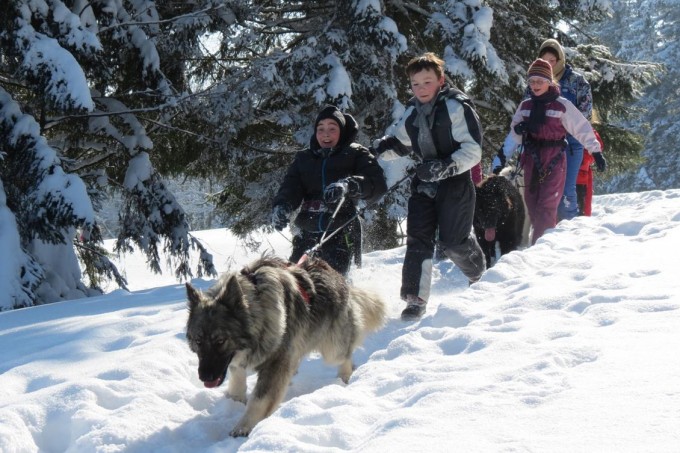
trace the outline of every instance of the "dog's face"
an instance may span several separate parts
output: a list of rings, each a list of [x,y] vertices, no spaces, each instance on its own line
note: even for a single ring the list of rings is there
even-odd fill
[[[503,204],[495,196],[491,196],[487,192],[487,194],[478,195],[477,197],[474,217],[477,224],[482,228],[489,228],[496,227],[502,215]]]
[[[197,354],[199,362],[198,372],[200,380],[209,388],[217,387],[224,382],[229,364],[237,352],[248,348],[250,337],[248,333],[248,314],[241,290],[236,277],[231,277],[226,283],[220,282],[221,287],[216,291],[214,296],[202,292],[187,283],[187,290],[189,314],[186,334],[190,349]]]
[[[502,219],[504,219],[510,208],[511,202],[501,186],[498,182],[499,177],[492,177],[484,181],[482,185],[476,188],[476,201],[474,217],[475,222],[482,228],[495,228]]]

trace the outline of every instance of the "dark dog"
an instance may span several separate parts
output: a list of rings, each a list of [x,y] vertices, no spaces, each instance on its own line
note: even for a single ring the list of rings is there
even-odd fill
[[[517,187],[505,177],[497,176],[489,176],[476,189],[476,204],[473,225],[477,239],[486,257],[487,268],[491,266],[491,259],[496,257],[495,243],[499,242],[501,255],[516,250],[522,241],[525,216],[525,209],[521,195]]]
[[[531,227],[530,220],[524,196],[525,189],[524,184],[524,172],[522,168],[518,170],[516,169],[516,165],[508,165],[498,174],[510,180],[516,188],[517,187],[521,195],[525,212],[525,219],[523,229],[523,235],[521,245],[523,247],[529,247],[531,244]]]
[[[257,423],[274,412],[284,397],[291,378],[295,373],[302,359],[312,351],[319,351],[327,362],[339,366],[339,377],[346,383],[353,371],[352,353],[361,343],[367,333],[379,329],[385,321],[386,305],[378,295],[349,285],[343,277],[322,260],[310,258],[302,264],[295,265],[274,257],[264,257],[245,267],[241,272],[223,275],[213,287],[202,293],[187,283],[189,314],[187,326],[187,338],[190,348],[199,356],[198,375],[207,388],[217,387],[223,383],[229,370],[227,397],[246,403],[246,378],[248,368],[258,372],[257,383],[247,403],[245,414],[231,432],[231,436],[247,436]]]

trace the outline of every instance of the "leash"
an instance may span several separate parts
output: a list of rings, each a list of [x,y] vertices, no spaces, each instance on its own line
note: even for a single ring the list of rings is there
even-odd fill
[[[409,171],[399,180],[390,187],[381,198],[365,205],[365,206],[361,208],[347,221],[331,233],[326,236],[326,235],[339,208],[337,208],[332,217],[326,230],[317,244],[313,247],[305,252],[296,265],[300,265],[305,262],[308,258],[313,257],[323,245],[325,243],[364,213],[368,208],[374,205],[386,195],[390,193],[400,186],[405,181],[409,179],[413,176],[413,172]]]
[[[511,171],[508,178],[516,187],[520,188],[524,188],[524,182],[519,178],[523,176],[524,171],[521,166],[521,162],[522,156],[524,152],[524,148],[521,144],[519,153],[518,152],[514,162],[514,170]]]
[[[328,223],[328,225],[324,231],[320,239],[319,244],[321,244],[325,242],[325,238],[330,228],[330,227],[337,215],[337,214],[344,203],[346,199],[346,195],[343,195],[340,200],[330,219]],[[332,235],[328,237],[330,238]]]

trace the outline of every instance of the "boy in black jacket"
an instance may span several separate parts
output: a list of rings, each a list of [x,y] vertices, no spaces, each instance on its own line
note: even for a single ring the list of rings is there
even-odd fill
[[[311,136],[310,147],[296,154],[273,201],[272,223],[279,232],[288,225],[290,214],[299,207],[300,211],[293,222],[299,231],[293,236],[293,248],[290,261],[297,262],[306,251],[318,244],[325,231],[327,237],[356,214],[356,203],[360,198],[369,203],[378,199],[386,192],[386,183],[382,168],[366,148],[354,142],[358,132],[357,123],[351,115],[343,113],[334,106],[327,106],[318,115],[315,122],[315,133]],[[361,224],[357,218],[327,241],[320,248],[317,256],[325,260],[336,270],[346,276],[349,270],[352,254],[356,255],[355,262],[359,265],[361,256]],[[336,210],[340,206],[332,222],[331,218]]]
[[[435,247],[435,233],[439,231],[437,240],[445,255],[455,263],[472,284],[479,279],[486,267],[483,253],[471,231],[475,205],[475,190],[469,170],[481,160],[482,129],[470,99],[460,91],[445,85],[443,61],[431,52],[411,60],[406,68],[414,95],[407,105],[404,115],[388,129],[387,135],[375,141],[373,150],[379,155],[389,150],[399,156],[407,155],[412,151],[420,162],[416,169],[411,185],[411,195],[408,202],[407,231],[407,247],[402,273],[401,298],[408,303],[401,316],[404,321],[418,319],[424,314],[430,293],[433,251]]]

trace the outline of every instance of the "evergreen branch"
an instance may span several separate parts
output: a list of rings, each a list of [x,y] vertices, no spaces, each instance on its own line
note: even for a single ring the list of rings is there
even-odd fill
[[[293,25],[301,23],[308,25],[310,21],[310,19],[307,15],[302,17],[285,19],[281,19],[274,21],[266,21],[253,19],[249,21],[261,26],[258,30],[258,32],[269,34],[307,33],[315,31],[312,29],[301,29]],[[267,30],[279,27],[283,29],[279,31],[275,30]]]
[[[497,106],[495,106],[488,102],[483,100],[473,99],[472,100],[473,102],[476,107],[481,107],[489,110],[496,111],[497,111]]]
[[[95,167],[117,153],[114,151],[109,151],[105,153],[98,153],[93,157],[86,159],[75,161],[71,161],[68,167],[69,172],[79,172],[89,167]]]
[[[430,18],[432,14],[417,5],[411,2],[405,2],[404,4],[403,2],[403,7],[424,16]]]
[[[107,27],[103,27],[100,29],[100,33],[103,33],[113,29],[132,26],[155,25],[168,23],[172,23],[181,19],[188,18],[212,11],[220,9],[225,7],[227,5],[217,5],[219,6],[210,7],[197,11],[174,17],[170,19],[166,19],[155,21],[126,22],[122,23],[118,23]]]
[[[86,11],[85,10],[92,7],[92,2],[90,1],[84,5],[78,14],[78,18],[79,16],[81,19],[82,14]]]
[[[67,115],[54,117],[50,120],[45,122],[44,129],[47,129],[70,119],[83,119],[97,117],[102,117],[124,115],[131,114],[144,113],[158,111],[168,108],[174,107],[168,104],[162,104],[157,106],[142,108],[107,112],[103,111],[88,113],[89,114]]]
[[[29,87],[3,74],[0,74],[0,83],[4,85],[14,86],[15,87],[23,89],[28,89]]]
[[[103,258],[105,258],[109,259],[109,257],[107,253],[101,252],[95,247],[92,246],[80,241],[73,241],[73,245],[78,249],[83,250]]]
[[[199,138],[199,139],[219,144],[224,142],[214,139],[210,138],[202,134],[197,133],[171,125],[165,124],[161,122],[148,118],[143,117],[139,117],[140,120],[149,122],[161,128],[178,132]]]
[[[290,151],[280,151],[276,150],[264,149],[248,143],[243,143],[243,145],[254,151],[264,154],[271,155],[288,155],[293,154],[298,151],[297,150],[292,152]]]
[[[520,7],[524,9],[526,15],[531,17],[535,20],[541,23],[549,29],[555,31],[559,31],[552,23],[546,20],[540,15],[536,13],[528,6],[520,2]]]
[[[277,14],[282,13],[302,13],[317,12],[332,8],[335,3],[333,2],[328,1],[324,2],[317,2],[313,3],[307,2],[301,2],[296,6],[282,6],[266,7],[261,9],[260,12],[265,13]]]

